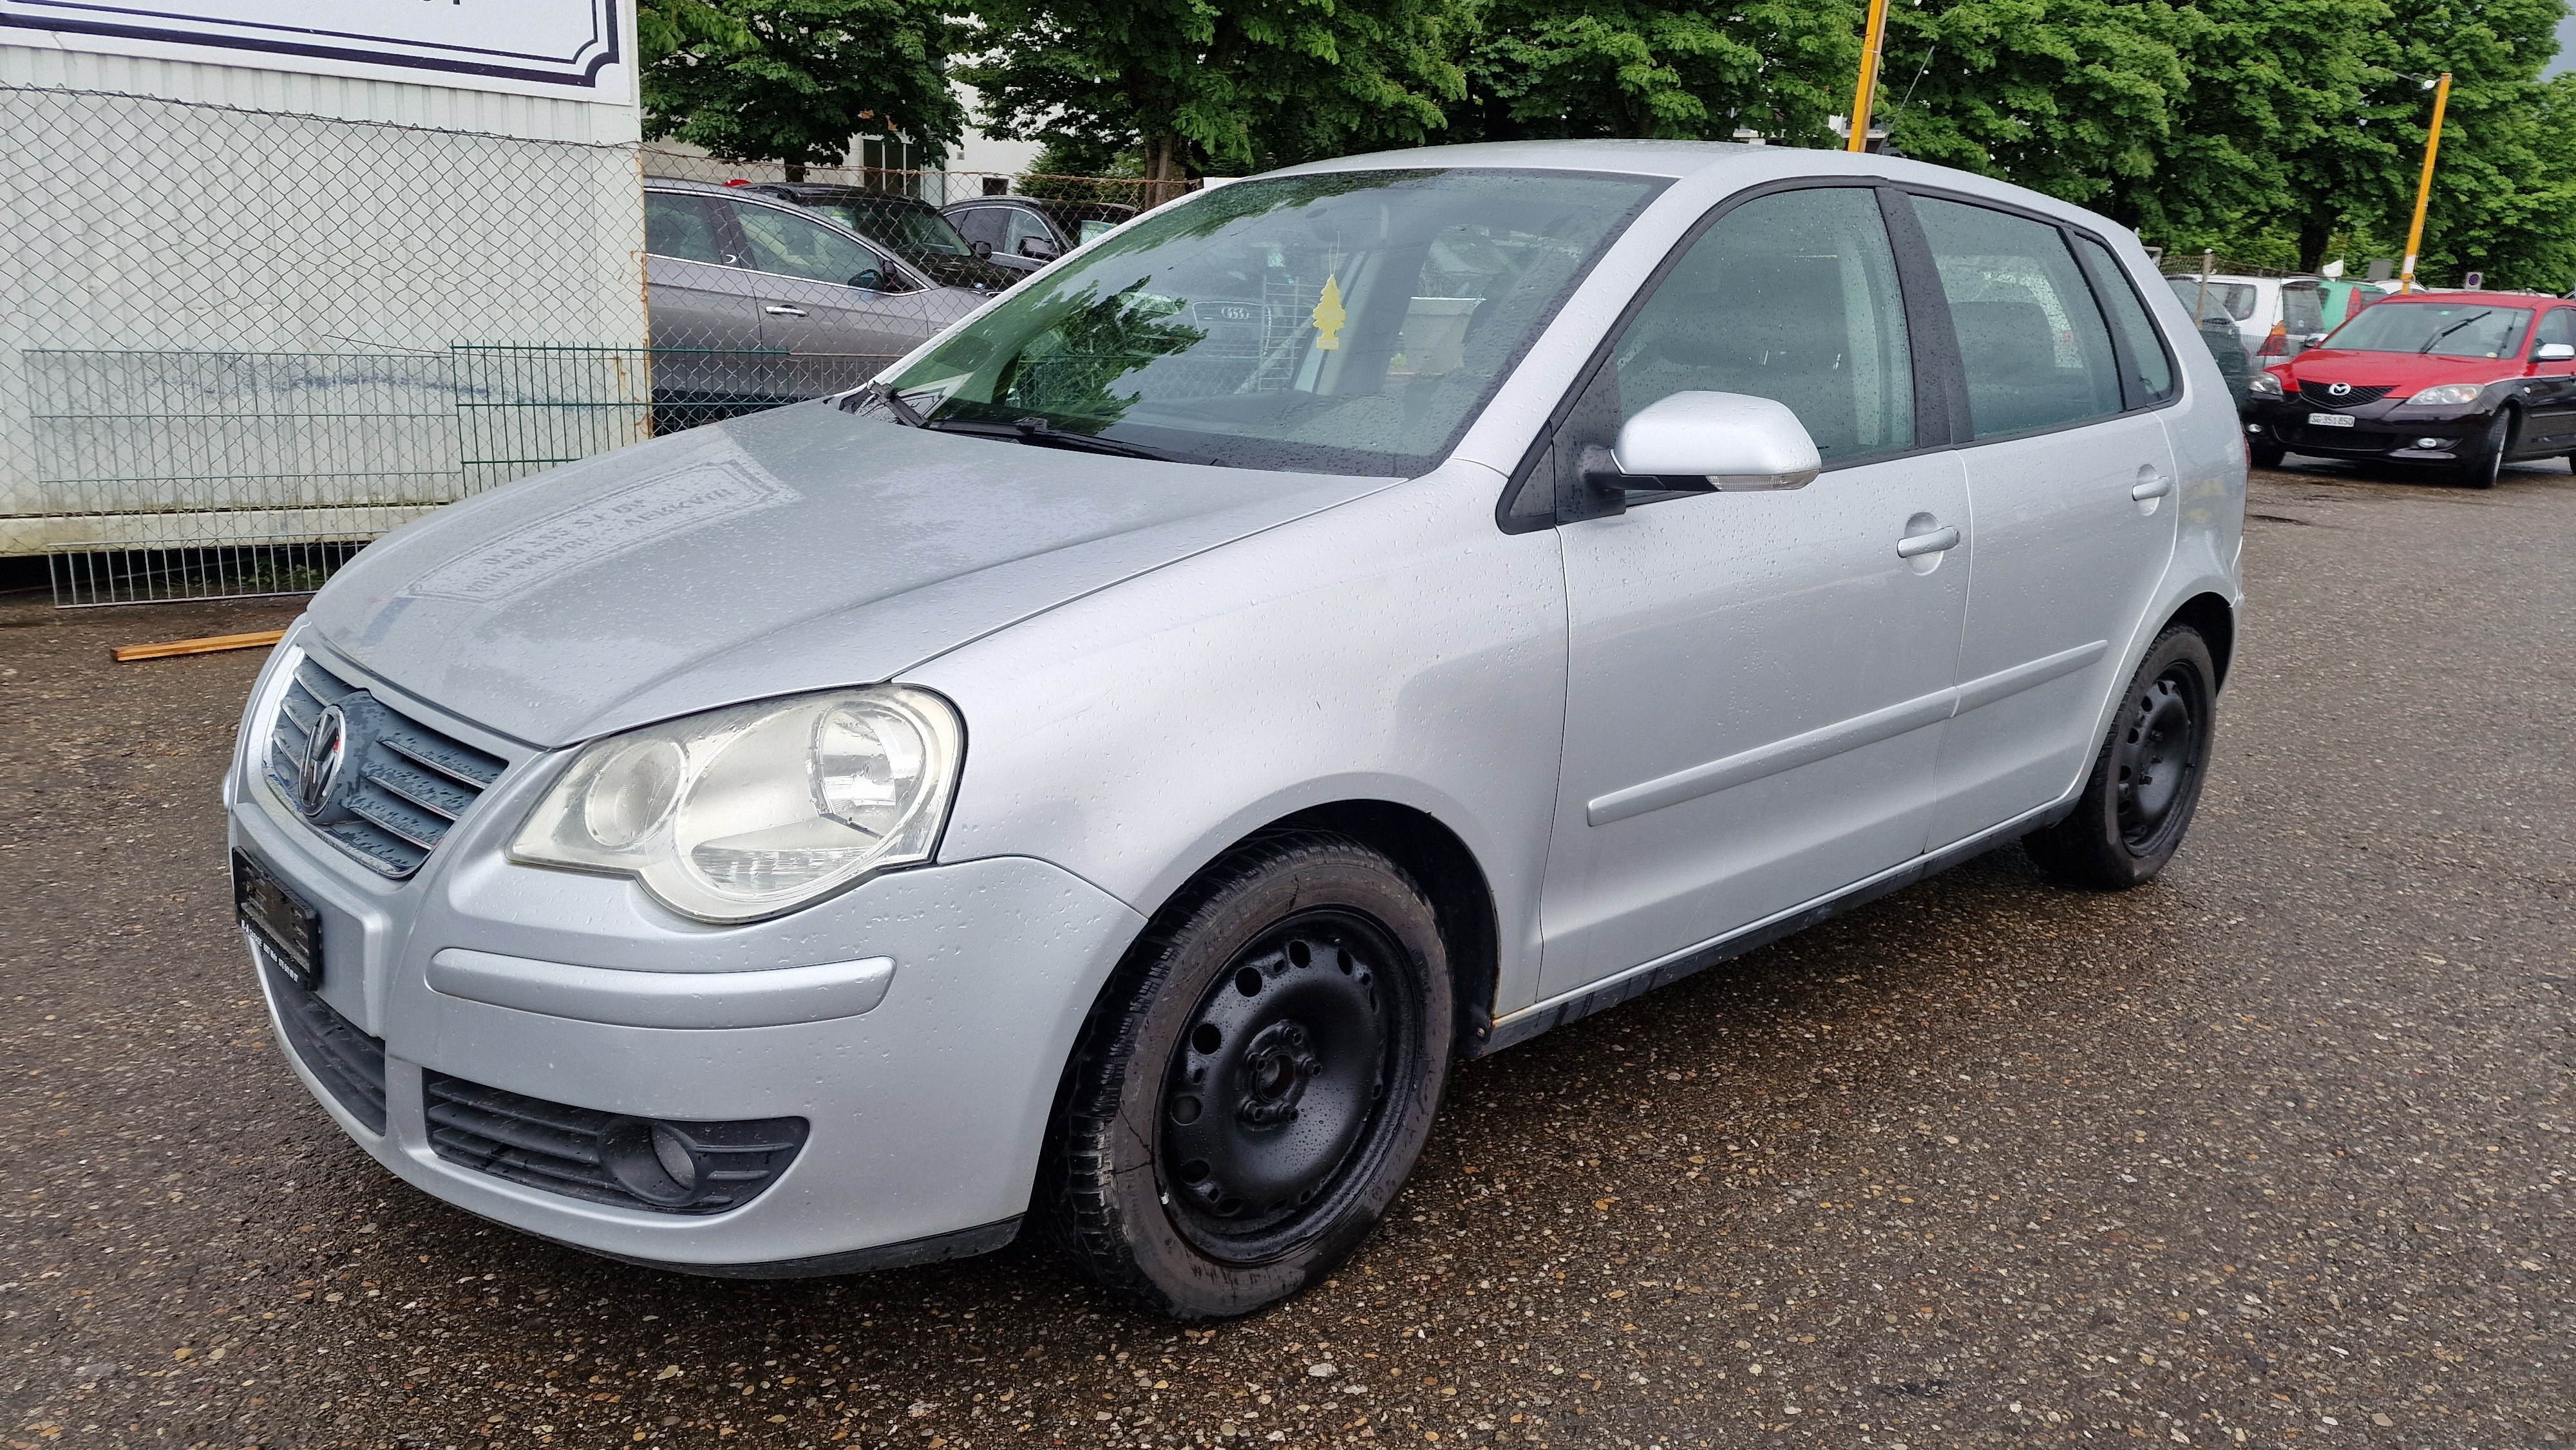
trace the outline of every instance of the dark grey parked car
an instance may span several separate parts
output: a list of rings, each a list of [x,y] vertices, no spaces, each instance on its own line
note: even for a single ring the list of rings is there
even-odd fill
[[[987,299],[988,291],[942,285],[886,248],[804,207],[734,189],[655,179],[646,184],[646,249],[657,430],[663,431],[839,391],[856,385]]]
[[[1139,214],[1137,208],[1114,203],[1053,201],[1021,196],[978,197],[942,208],[942,214],[995,265],[1024,273],[1032,271]]]

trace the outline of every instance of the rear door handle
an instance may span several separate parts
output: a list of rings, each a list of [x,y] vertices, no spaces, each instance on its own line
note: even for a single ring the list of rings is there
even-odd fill
[[[764,313],[775,316],[783,316],[804,317],[808,315],[805,310],[791,306],[776,304],[770,304],[763,307]]]
[[[1962,539],[1961,531],[1953,525],[1925,533],[1901,538],[1897,544],[1897,556],[1902,559],[1909,559],[1928,554],[1943,552],[1958,546]]]
[[[2166,496],[2173,490],[2173,478],[2160,474],[2153,474],[2143,478],[2132,487],[2130,494],[2133,500],[2142,502]]]

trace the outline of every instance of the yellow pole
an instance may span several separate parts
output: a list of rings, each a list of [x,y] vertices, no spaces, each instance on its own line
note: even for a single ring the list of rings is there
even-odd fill
[[[2418,193],[2405,252],[2400,289],[2401,294],[2411,292],[2429,203],[2429,196],[2452,75],[2444,71],[2438,78],[2430,130],[2424,155]]]
[[[1877,74],[1880,69],[1887,0],[1871,0],[1868,12],[1863,51],[1861,59],[1846,148],[1849,153],[1866,152],[1869,122],[1873,105]]]

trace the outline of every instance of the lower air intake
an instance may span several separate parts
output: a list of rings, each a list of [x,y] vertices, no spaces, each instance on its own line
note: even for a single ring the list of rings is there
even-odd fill
[[[620,1207],[676,1214],[714,1214],[744,1205],[774,1182],[803,1146],[809,1125],[802,1117],[711,1122],[645,1119],[541,1100],[429,1071],[422,1078],[430,1145],[440,1158],[529,1187]]]

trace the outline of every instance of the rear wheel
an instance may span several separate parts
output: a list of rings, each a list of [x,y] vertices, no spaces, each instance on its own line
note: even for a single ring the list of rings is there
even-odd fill
[[[2499,411],[2451,474],[2452,481],[2468,487],[2483,489],[2495,487],[2513,437],[2516,421],[2513,411],[2507,408]]]
[[[1346,837],[1300,832],[1259,839],[1218,862],[1139,939],[1083,1031],[1051,1140],[1039,1205],[1055,1239],[1078,1266],[1103,1284],[1177,1319],[1243,1315],[1303,1288],[1351,1252],[1387,1209],[1420,1155],[1447,1079],[1454,1017],[1447,960],[1430,901],[1394,861]]]
[[[2061,823],[2025,837],[2025,849],[2045,874],[2064,884],[2116,891],[2140,885],[2159,874],[2178,848],[2196,810],[2214,733],[2215,667],[2205,639],[2189,626],[2174,626],[2160,635],[2133,677],[2074,812]]]

